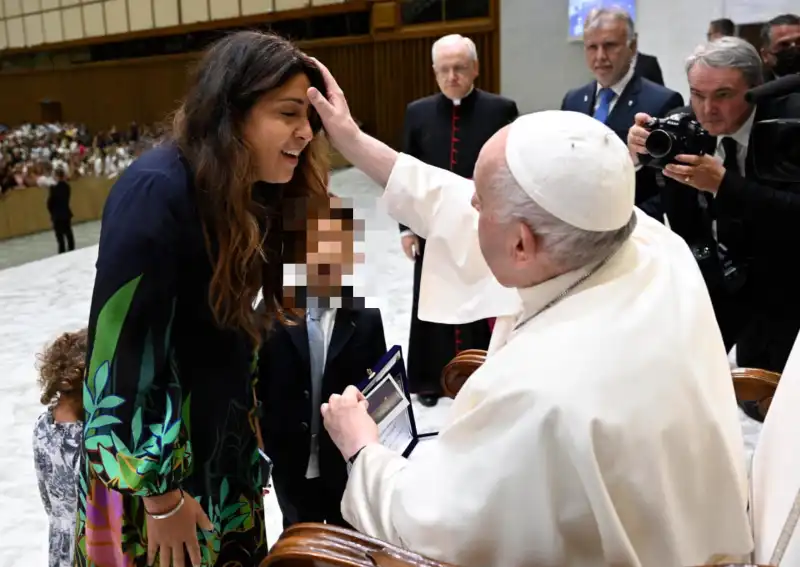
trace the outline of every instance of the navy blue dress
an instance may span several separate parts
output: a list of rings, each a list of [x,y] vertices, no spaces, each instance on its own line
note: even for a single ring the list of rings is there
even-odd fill
[[[85,419],[83,455],[79,487],[76,566],[142,566],[146,564],[145,513],[141,497],[161,494],[179,488],[198,500],[216,528],[213,533],[197,530],[205,565],[258,565],[267,553],[263,513],[261,469],[255,432],[254,347],[244,333],[221,329],[213,319],[208,297],[212,267],[204,242],[192,178],[175,145],[165,144],[143,155],[126,170],[114,186],[105,205],[89,325],[90,343],[84,393]]]

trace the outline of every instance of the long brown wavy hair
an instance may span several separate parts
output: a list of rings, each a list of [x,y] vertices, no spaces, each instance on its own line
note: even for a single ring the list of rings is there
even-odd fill
[[[299,250],[297,240],[305,240],[303,230],[283,230],[285,224],[297,224],[297,219],[287,218],[297,210],[285,204],[326,196],[329,168],[328,146],[321,132],[321,122],[310,106],[309,119],[315,136],[301,155],[293,177],[287,184],[277,185],[258,182],[255,164],[243,134],[244,126],[252,108],[264,94],[282,86],[299,74],[305,74],[312,85],[325,94],[324,79],[314,62],[290,42],[273,34],[249,31],[234,33],[215,43],[200,60],[186,98],[173,118],[172,135],[193,173],[208,252],[213,266],[209,292],[209,303],[219,326],[243,331],[257,344],[265,327],[277,317],[284,318],[279,299],[282,286],[282,263],[295,261],[287,256]],[[256,316],[253,308],[259,289],[263,293],[265,309],[262,316]]]

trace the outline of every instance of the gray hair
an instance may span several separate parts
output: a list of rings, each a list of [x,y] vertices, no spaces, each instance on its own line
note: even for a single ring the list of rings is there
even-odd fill
[[[478,61],[478,54],[476,45],[473,40],[459,34],[450,34],[440,38],[433,43],[431,54],[433,63],[435,63],[436,57],[436,53],[439,47],[446,45],[456,45],[460,43],[467,49],[469,57],[473,61]]]
[[[755,47],[746,40],[736,37],[722,37],[716,40],[699,45],[686,60],[685,69],[688,76],[694,66],[699,64],[712,68],[732,68],[740,70],[748,86],[753,87],[763,83],[763,65],[761,57]]]
[[[496,205],[491,205],[503,222],[521,221],[526,224],[539,241],[543,249],[555,265],[566,271],[576,270],[602,261],[615,252],[629,239],[637,224],[637,218],[634,212],[626,225],[616,230],[601,232],[583,230],[568,224],[548,212],[535,202],[521,187],[511,173],[507,165],[503,164],[496,170],[491,183]]]
[[[624,22],[627,30],[627,43],[630,45],[636,38],[635,26],[633,21],[628,12],[620,8],[603,8],[590,11],[584,24],[584,32],[600,27],[609,19]]]

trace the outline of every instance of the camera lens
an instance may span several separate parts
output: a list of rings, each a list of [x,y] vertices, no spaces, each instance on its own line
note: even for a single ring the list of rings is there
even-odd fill
[[[645,148],[650,155],[656,158],[662,158],[668,155],[672,151],[674,137],[670,134],[662,130],[655,130],[649,134],[645,142]]]

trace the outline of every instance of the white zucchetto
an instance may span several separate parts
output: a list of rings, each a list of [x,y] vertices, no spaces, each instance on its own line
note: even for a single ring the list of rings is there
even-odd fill
[[[620,229],[628,223],[633,213],[635,194],[635,168],[627,148],[615,132],[599,121],[585,114],[567,111],[545,111],[521,116],[510,125],[505,155],[510,172],[522,188],[538,205],[557,218],[572,226],[588,231],[600,232]]]

